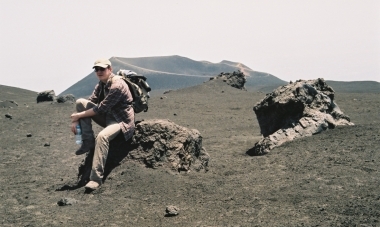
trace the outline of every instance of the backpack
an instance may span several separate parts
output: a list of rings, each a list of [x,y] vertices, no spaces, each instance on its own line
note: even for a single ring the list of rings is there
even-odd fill
[[[117,73],[117,75],[121,77],[127,84],[129,88],[132,95],[133,99],[132,105],[135,113],[139,113],[143,111],[147,113],[148,107],[148,100],[150,96],[149,93],[151,89],[146,81],[147,78],[143,75],[139,75],[134,72],[133,71],[120,69]]]

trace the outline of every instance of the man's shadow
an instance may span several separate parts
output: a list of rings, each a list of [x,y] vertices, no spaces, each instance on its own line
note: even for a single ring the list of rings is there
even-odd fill
[[[110,140],[109,150],[104,172],[103,181],[104,182],[113,169],[120,165],[124,158],[126,158],[130,151],[134,149],[137,145],[132,145],[132,140],[125,141],[124,136],[121,132],[117,137],[111,141]],[[80,164],[78,168],[77,183],[73,185],[68,185],[66,184],[55,190],[57,191],[61,191],[74,190],[84,186],[89,182],[92,166],[92,162],[94,154],[94,150],[89,151],[85,157]]]

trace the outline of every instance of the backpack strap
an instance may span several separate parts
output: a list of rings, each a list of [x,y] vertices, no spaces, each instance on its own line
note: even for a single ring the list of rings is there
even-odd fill
[[[116,75],[112,77],[111,82],[111,83],[115,82],[115,81],[120,79],[124,81],[127,85],[129,89],[133,99],[133,91],[131,91],[130,85],[128,83],[125,78],[119,75]],[[128,102],[127,101],[128,105],[133,105],[133,101],[132,102]]]
[[[111,84],[112,83],[118,79],[123,79],[122,76],[116,75],[114,75],[111,80]]]

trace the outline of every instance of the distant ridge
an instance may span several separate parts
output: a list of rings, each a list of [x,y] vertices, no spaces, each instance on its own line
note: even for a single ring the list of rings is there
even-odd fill
[[[209,80],[210,77],[215,76],[223,72],[231,72],[239,70],[243,72],[247,77],[247,86],[258,90],[273,89],[281,85],[287,84],[286,82],[268,73],[259,72],[253,70],[241,63],[223,60],[219,63],[213,63],[206,61],[197,61],[181,56],[176,55],[172,56],[147,57],[133,58],[114,57],[110,58],[113,68],[114,74],[120,69],[128,69],[144,75],[148,78],[148,82],[153,90],[153,96],[157,92],[161,92],[165,90],[182,88],[197,85]],[[86,97],[90,95],[94,87],[98,81],[93,71],[90,74],[71,86],[59,95],[72,94],[78,97]]]
[[[375,81],[353,81],[349,82],[337,81],[333,81],[327,80],[326,83],[333,88],[335,92],[344,93],[380,93],[380,83]]]
[[[113,66],[113,72],[115,73],[120,69],[128,69],[144,75],[148,78],[148,82],[154,91],[150,92],[153,96],[162,94],[166,90],[175,90],[187,87],[198,85],[208,81],[210,77],[216,76],[222,72],[231,72],[239,70],[247,76],[247,81],[245,86],[248,90],[257,91],[268,93],[280,86],[284,85],[288,83],[268,73],[255,71],[242,63],[225,60],[218,63],[212,63],[206,60],[198,61],[176,55],[171,56],[165,56],[147,57],[131,58],[115,57],[109,58]],[[325,80],[336,92],[353,93],[376,93],[380,92],[380,83],[375,81],[356,81],[348,82]],[[98,80],[93,71],[79,81],[63,91],[60,95],[68,94],[72,94],[76,97],[88,97],[91,93]]]

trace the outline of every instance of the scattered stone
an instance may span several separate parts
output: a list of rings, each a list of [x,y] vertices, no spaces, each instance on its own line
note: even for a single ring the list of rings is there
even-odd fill
[[[63,198],[61,199],[56,203],[60,206],[72,205],[74,204],[78,202],[78,201],[72,198]]]
[[[18,103],[12,100],[9,100],[9,102],[15,104],[17,107],[18,105]]]
[[[221,80],[231,86],[242,90],[246,90],[246,88],[244,86],[246,82],[246,77],[240,70],[229,73],[222,72],[218,75],[214,77],[211,77],[210,80],[217,80],[217,79]]]
[[[166,90],[168,91],[164,91],[163,94],[166,94],[171,92],[172,91],[174,90]]]
[[[37,103],[41,102],[50,101],[55,101],[55,94],[54,90],[47,90],[45,91],[39,92],[37,95]]]
[[[257,142],[251,151],[253,155],[263,154],[268,152],[275,147],[279,146],[285,142],[290,141],[297,138],[314,135],[328,129],[332,129],[338,125],[355,125],[350,122],[350,118],[342,112],[334,101],[334,90],[321,78],[314,80],[297,80],[296,82],[287,84],[276,89],[253,107],[255,113],[260,126],[261,132],[264,138]]]
[[[50,146],[50,143],[46,143],[45,142],[44,147],[46,147]]]
[[[172,115],[177,116],[177,113],[175,113]]]
[[[56,99],[58,103],[64,103],[68,101],[75,102],[76,100],[75,101],[75,96],[71,94],[66,94],[68,95],[62,95],[57,97],[57,99]]]
[[[170,205],[168,206],[167,206],[165,211],[166,213],[165,212],[165,217],[170,217],[179,215],[179,210],[176,206]]]
[[[6,100],[4,101],[0,100],[0,107],[3,108],[13,108],[18,107],[18,105],[15,101],[11,100]]]
[[[28,137],[32,137],[32,134],[31,133],[27,133],[26,137],[27,136]]]
[[[5,117],[9,119],[12,119],[12,115],[8,113],[4,115],[6,116]]]

